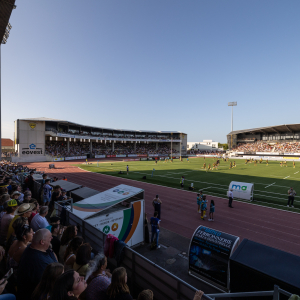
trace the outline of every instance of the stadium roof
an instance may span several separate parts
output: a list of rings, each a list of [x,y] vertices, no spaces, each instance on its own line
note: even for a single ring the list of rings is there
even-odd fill
[[[0,40],[1,38],[0,42],[1,44],[2,39],[9,21],[13,9],[14,9],[16,0],[0,0]]]
[[[56,122],[61,123],[67,125],[72,125],[86,127],[91,128],[95,128],[109,130],[123,131],[130,132],[139,132],[158,133],[182,133],[184,132],[176,131],[159,131],[141,130],[132,130],[124,129],[108,128],[100,127],[85,125],[67,121],[65,120],[53,119],[51,118],[41,117],[39,118],[31,118],[21,119],[19,120],[30,121],[34,121],[39,122],[37,121],[44,122],[48,121],[51,122]]]
[[[255,133],[277,133],[296,132],[300,132],[300,124],[285,124],[281,125],[271,126],[258,128],[241,130],[235,131],[230,132],[228,135],[245,133],[245,134],[248,133],[254,134]]]

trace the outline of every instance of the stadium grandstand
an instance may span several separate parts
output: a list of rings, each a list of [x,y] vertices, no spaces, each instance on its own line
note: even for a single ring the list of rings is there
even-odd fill
[[[12,158],[14,162],[55,161],[94,158],[133,158],[137,157],[146,158],[165,157],[172,154],[176,157],[182,155],[186,155],[187,145],[187,135],[181,132],[175,131],[145,131],[135,130],[113,129],[83,125],[63,120],[59,120],[47,118],[34,118],[30,119],[19,119],[15,121],[15,146],[16,156]]]
[[[257,128],[244,130],[232,131],[227,136],[228,146],[231,151],[238,155],[263,155],[274,156],[281,155],[293,157],[300,157],[300,124],[291,124],[289,125],[281,125]]]

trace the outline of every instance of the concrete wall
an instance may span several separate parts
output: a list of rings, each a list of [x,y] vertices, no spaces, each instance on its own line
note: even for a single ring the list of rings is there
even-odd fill
[[[18,156],[15,161],[23,162],[46,161],[45,152],[45,122],[36,122],[21,120],[16,120],[15,123],[15,128],[17,132],[15,133],[16,141],[16,149],[18,152]]]

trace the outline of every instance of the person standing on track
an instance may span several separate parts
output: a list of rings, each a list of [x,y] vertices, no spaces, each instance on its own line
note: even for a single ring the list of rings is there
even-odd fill
[[[183,175],[180,180],[180,185],[183,190],[184,187],[184,181],[185,179]]]
[[[214,200],[211,200],[210,207],[209,217],[208,221],[214,221],[214,217],[215,207]]]
[[[127,172],[127,176],[129,172],[129,167],[128,164],[126,168]]]
[[[228,192],[229,201],[228,206],[231,208],[233,208],[232,204],[233,198],[233,191],[232,193],[233,189],[229,189],[231,190]]]
[[[292,186],[288,191],[288,196],[289,194],[288,198],[288,202],[287,207],[292,207],[293,208],[294,197],[296,194],[295,190],[293,190]],[[291,206],[290,205],[291,203]]]
[[[157,211],[158,213],[158,219],[161,220],[161,206],[162,202],[159,198],[159,195],[156,195],[156,196],[153,200],[152,204],[154,208],[154,212]]]

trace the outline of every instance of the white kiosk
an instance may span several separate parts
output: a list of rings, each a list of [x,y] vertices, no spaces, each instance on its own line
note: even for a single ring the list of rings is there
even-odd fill
[[[234,198],[238,198],[252,201],[253,199],[254,184],[250,183],[240,182],[232,181],[229,186],[229,188],[228,193],[232,188],[233,196]]]
[[[120,240],[124,241],[129,246],[133,246],[142,243],[144,240],[144,190],[134,187],[122,184],[115,187],[80,201],[73,204],[73,214],[84,220],[95,227],[99,229],[106,234],[111,234],[115,236]]]

